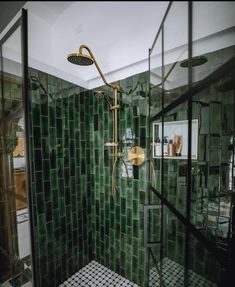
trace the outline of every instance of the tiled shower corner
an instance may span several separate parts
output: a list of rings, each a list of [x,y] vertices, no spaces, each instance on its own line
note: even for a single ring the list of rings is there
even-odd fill
[[[117,202],[113,201],[111,194],[111,150],[104,149],[104,143],[110,141],[112,133],[112,119],[109,109],[102,100],[95,97],[93,91],[86,91],[79,87],[45,73],[31,69],[29,74],[34,77],[34,83],[31,88],[30,118],[31,128],[30,144],[31,152],[31,157],[34,233],[37,280],[38,286],[57,287],[68,278],[90,262],[94,260],[140,286],[147,286],[148,271],[147,266],[147,254],[143,242],[143,204],[145,204],[147,181],[146,165],[133,169],[133,177],[119,177],[121,161],[117,169],[118,187]],[[146,150],[147,120],[146,112],[137,108],[139,101],[146,102],[143,106],[147,107],[147,74],[143,73],[129,78],[120,82],[124,91],[120,114],[120,138],[125,134],[126,129],[131,129],[134,137],[132,144],[140,145]],[[129,144],[123,143],[121,147],[126,148]],[[39,82],[38,89],[35,83]]]

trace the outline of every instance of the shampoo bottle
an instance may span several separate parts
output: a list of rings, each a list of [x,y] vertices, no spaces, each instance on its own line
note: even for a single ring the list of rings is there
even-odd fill
[[[175,156],[176,156],[175,144],[174,143],[172,139],[170,141],[169,139],[168,151],[168,155],[172,157]]]

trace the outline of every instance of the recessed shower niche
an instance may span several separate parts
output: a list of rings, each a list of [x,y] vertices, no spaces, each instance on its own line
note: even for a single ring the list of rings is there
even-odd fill
[[[180,121],[164,122],[164,131],[162,131],[162,123],[157,122],[152,124],[153,132],[153,139],[152,146],[153,158],[158,158],[162,156],[162,150],[163,152],[164,158],[177,159],[187,159],[188,147],[188,120],[182,120]],[[192,159],[197,159],[198,135],[198,119],[193,119],[192,122]],[[163,144],[163,150],[161,149]]]

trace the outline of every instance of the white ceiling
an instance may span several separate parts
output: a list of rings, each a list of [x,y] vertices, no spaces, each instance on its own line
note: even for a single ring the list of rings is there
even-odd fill
[[[37,1],[36,3],[32,3],[30,0],[26,5],[30,11],[31,12],[43,19],[50,24],[54,24],[54,23],[57,19],[73,2],[71,1],[42,1]]]
[[[29,62],[30,66],[87,88],[93,88],[103,84],[94,65],[86,67],[77,66],[67,62],[67,54],[76,51],[81,44],[86,44],[91,48],[97,61],[109,82],[121,79],[148,70],[148,50],[152,44],[168,5],[169,1],[76,1],[72,2],[66,1],[57,2],[39,1],[28,1],[24,7],[28,10],[29,20]],[[208,53],[212,50],[220,49],[233,44],[235,38],[230,35],[226,38],[223,32],[221,38],[218,33],[235,26],[235,2],[200,2],[194,1],[194,39],[197,43],[194,54]],[[180,60],[187,58],[187,54],[180,53],[184,48],[188,38],[187,27],[187,1],[174,2],[167,19],[165,35],[168,58],[165,63],[174,63],[180,55]],[[12,59],[20,59],[19,50],[20,52],[19,33],[15,35],[6,44]],[[160,66],[159,51],[153,51],[156,60],[152,62],[155,68]],[[215,37],[211,46],[211,35]],[[209,10],[213,17],[208,17]],[[12,56],[14,51],[16,57]]]
[[[54,2],[34,2],[28,1],[25,7],[29,10],[29,52],[31,65],[38,69],[42,69],[68,80],[84,86],[88,88],[92,88],[103,84],[95,67],[96,66],[83,67],[75,66],[68,62],[66,58],[69,53],[77,51],[81,44],[86,44],[91,48],[101,69],[107,77],[107,81],[113,81],[148,69],[147,59],[148,57],[148,49],[151,45],[161,22],[166,9],[168,5],[168,1],[155,1],[151,2],[145,1],[133,2],[125,1],[96,1]]]

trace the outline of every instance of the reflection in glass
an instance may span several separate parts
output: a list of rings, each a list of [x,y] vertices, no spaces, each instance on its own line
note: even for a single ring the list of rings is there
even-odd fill
[[[0,145],[0,263],[0,282],[5,286],[32,286],[30,246],[29,223],[27,195],[26,162],[25,154],[24,129],[22,99],[22,83],[20,29],[19,27],[2,46],[2,56],[1,60],[3,69],[2,73],[1,82],[2,92],[0,104],[0,120],[1,124]]]
[[[164,24],[164,68],[163,66],[164,74],[164,107],[170,104],[188,90],[188,73],[187,69],[182,68],[181,62],[185,61],[188,57],[188,2],[173,2]],[[175,35],[180,35],[176,38]]]
[[[193,114],[199,118],[199,136],[198,159],[192,176],[193,186],[191,203],[192,207],[191,221],[211,242],[215,243],[219,250],[229,251],[230,241],[232,236],[231,231],[231,206],[234,177],[234,116],[235,112],[234,99],[234,84],[231,85],[231,78],[235,71],[228,70],[224,76],[204,89],[193,98]],[[209,61],[220,51],[217,51],[208,56]],[[232,49],[231,47],[223,50],[224,55]]]
[[[150,117],[154,115],[161,110],[162,106],[162,32],[161,32],[158,37],[157,41],[151,52],[150,59],[150,82],[149,86],[150,90]]]
[[[161,286],[184,286],[184,274],[185,270],[184,265],[184,256],[185,232],[185,228],[183,224],[165,207],[165,220],[164,224],[167,227],[164,232],[163,251],[163,255],[161,259],[159,256],[159,247],[151,248],[150,267],[149,275],[150,277],[150,287]]]

